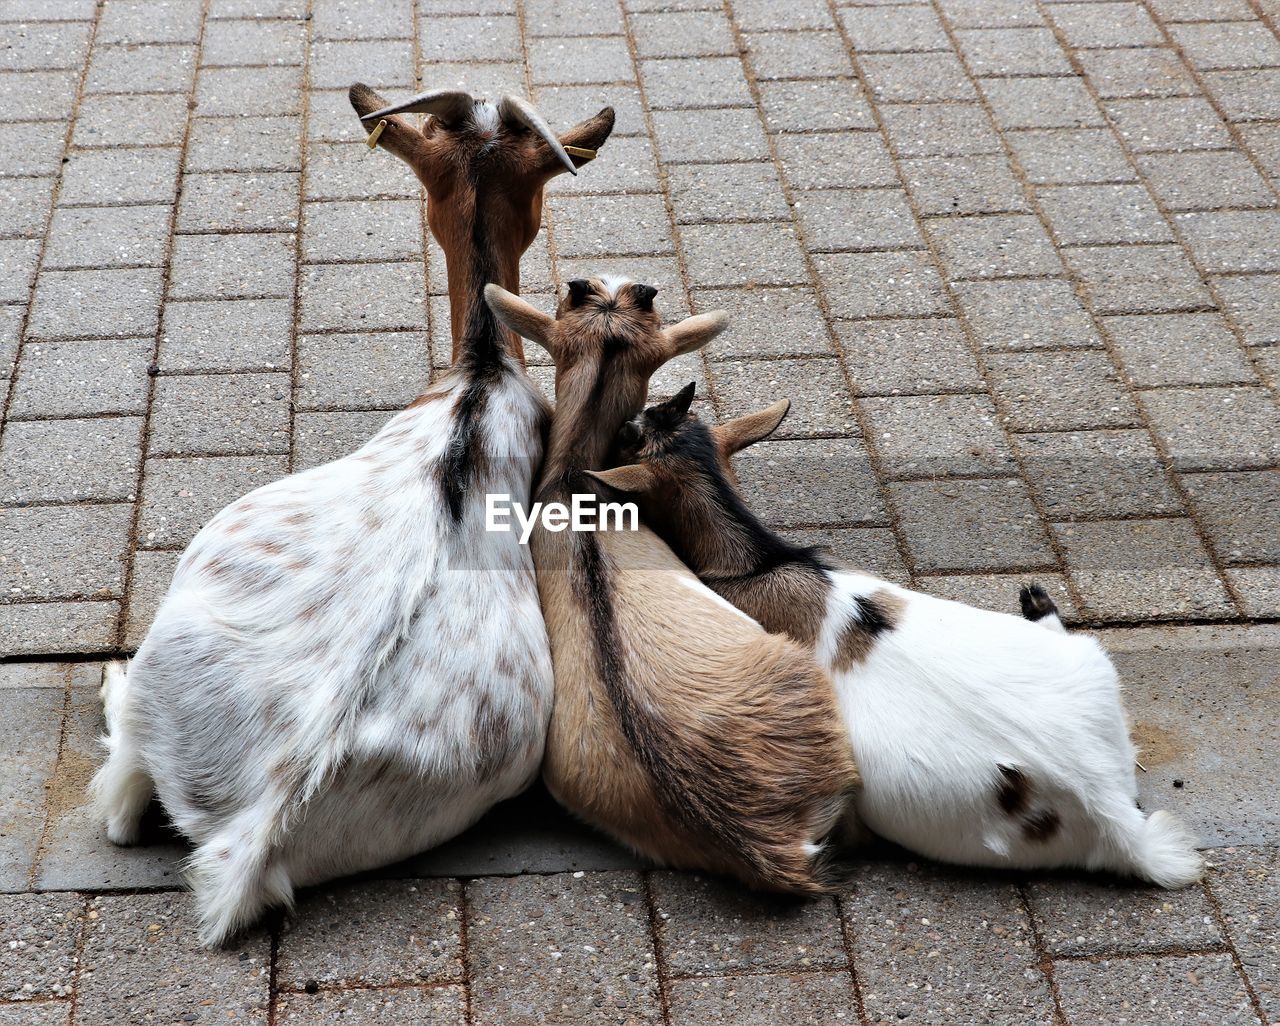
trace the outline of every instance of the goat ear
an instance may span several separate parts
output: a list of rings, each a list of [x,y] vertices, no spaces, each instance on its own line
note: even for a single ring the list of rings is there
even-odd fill
[[[657,479],[651,468],[643,464],[633,464],[602,471],[586,471],[587,476],[624,493],[646,493],[654,487]]]
[[[783,399],[762,410],[744,415],[711,428],[711,432],[722,454],[727,457],[771,435],[779,426],[789,411],[791,400]]]
[[[663,338],[667,345],[667,359],[702,348],[724,330],[730,321],[727,311],[720,310],[689,317],[663,331]]]
[[[664,402],[650,407],[647,413],[664,428],[671,428],[681,422],[688,412],[696,391],[696,382],[692,381],[679,392]]]
[[[574,147],[567,151],[570,159],[579,168],[593,159],[585,153],[573,151],[594,151],[599,149],[609,137],[614,127],[615,113],[613,107],[605,107],[599,113],[583,121],[558,137],[562,147]],[[542,169],[549,177],[567,170],[552,151],[550,147],[546,147]]]
[[[385,120],[386,124],[375,143],[405,162],[418,171],[416,156],[423,142],[423,135],[407,118],[397,115],[388,115],[378,120]],[[360,118],[388,106],[387,101],[373,89],[361,83],[356,83],[349,88],[349,101]],[[362,124],[367,133],[375,130],[377,126],[375,122],[371,124]]]
[[[485,286],[484,293],[485,300],[492,312],[504,325],[524,338],[537,343],[552,354],[551,331],[554,325],[554,318],[540,311],[525,301],[495,284],[490,283]]]

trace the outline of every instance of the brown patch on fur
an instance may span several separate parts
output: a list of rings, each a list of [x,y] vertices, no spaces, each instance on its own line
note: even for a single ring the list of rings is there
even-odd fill
[[[823,577],[804,566],[787,565],[765,575],[741,578],[717,584],[715,590],[733,605],[745,611],[771,633],[785,634],[801,645],[812,647],[816,642],[824,620],[830,583]]]
[[[1002,810],[1010,816],[1015,816],[1023,812],[1029,804],[1032,789],[1030,782],[1022,772],[1014,767],[999,765],[998,769],[1002,778],[996,792],[996,799]]]
[[[1046,843],[1057,833],[1061,826],[1061,820],[1058,814],[1050,809],[1044,809],[1036,812],[1023,821],[1022,830],[1023,836],[1029,841],[1037,843]]]
[[[867,659],[871,652],[879,635],[896,627],[906,607],[905,601],[887,589],[879,589],[867,598],[860,600],[860,618],[849,617],[841,633],[832,665],[837,672],[844,672]]]
[[[282,544],[272,541],[260,541],[254,543],[250,546],[251,550],[257,552],[270,556],[278,556],[284,553],[285,548]]]

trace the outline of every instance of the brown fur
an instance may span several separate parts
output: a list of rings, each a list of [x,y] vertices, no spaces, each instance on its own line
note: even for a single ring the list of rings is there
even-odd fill
[[[756,887],[810,894],[834,885],[827,866],[804,849],[833,831],[858,778],[830,683],[805,651],[680,582],[697,580],[655,534],[643,529],[591,535],[535,531],[531,542],[555,666],[556,700],[547,743],[544,777],[551,792],[570,809],[662,864],[734,874]],[[642,406],[649,377],[665,360],[698,347],[722,325],[718,318],[691,318],[665,333],[633,285],[611,299],[601,282],[592,282],[584,299],[562,303],[555,322],[522,303],[490,296],[503,319],[548,347],[556,363],[557,409],[537,498],[545,502],[593,489],[581,472],[602,467],[617,427]]]

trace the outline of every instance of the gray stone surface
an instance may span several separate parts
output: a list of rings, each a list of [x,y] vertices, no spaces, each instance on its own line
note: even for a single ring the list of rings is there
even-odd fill
[[[1280,938],[1277,924],[1280,920],[1280,869],[1275,848],[1222,848],[1209,854],[1209,887],[1223,914],[1224,925],[1244,969],[1253,984],[1263,1011],[1273,1020],[1280,1011]]]
[[[0,694],[5,714],[0,720],[0,730],[5,742],[0,751],[0,766],[4,767],[5,799],[0,817],[0,890],[21,892],[27,888],[29,872],[37,853],[45,822],[45,785],[54,769],[64,704],[63,688],[5,688]]]
[[[1214,1024],[1254,1024],[1259,1021],[1253,1009],[1248,994],[1228,954],[1140,959],[1062,962],[1055,965],[1055,978],[1065,1013],[1076,1021],[1102,1020],[1113,1013],[1118,994],[1126,995],[1126,1021],[1134,1026],[1155,1026],[1171,1022]]]
[[[0,897],[0,933],[5,941],[0,951],[0,996],[5,1000],[29,1000],[41,998],[70,996],[77,964],[79,938],[84,921],[85,901],[75,894],[5,894]]]

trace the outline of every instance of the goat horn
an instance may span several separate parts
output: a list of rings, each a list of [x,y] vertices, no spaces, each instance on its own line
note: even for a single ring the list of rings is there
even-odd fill
[[[570,173],[576,175],[577,169],[569,155],[539,113],[527,101],[512,95],[504,95],[498,104],[498,111],[500,119],[507,123],[513,121],[524,125],[542,138]]]
[[[474,100],[469,93],[459,90],[442,89],[425,92],[402,103],[389,106],[362,116],[361,122],[370,122],[382,117],[400,113],[425,113],[433,115],[446,124],[455,122],[470,114],[474,107]]]

